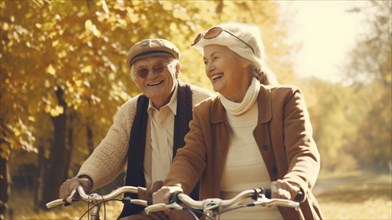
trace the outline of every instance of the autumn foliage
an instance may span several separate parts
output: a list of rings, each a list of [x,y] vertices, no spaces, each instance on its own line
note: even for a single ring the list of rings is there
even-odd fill
[[[373,31],[363,35],[341,72],[348,76],[345,83],[332,83],[314,79],[297,80],[290,59],[292,45],[285,45],[285,24],[278,17],[278,3],[274,1],[184,1],[56,0],[0,0],[1,19],[0,111],[1,187],[2,215],[6,205],[11,178],[20,175],[21,169],[27,164],[32,164],[34,168],[37,205],[43,207],[46,202],[56,198],[59,186],[65,179],[75,174],[78,168],[107,132],[117,108],[127,100],[139,92],[130,78],[125,59],[127,50],[136,42],[144,38],[157,37],[165,38],[175,43],[182,52],[182,80],[210,88],[210,84],[204,74],[204,66],[200,54],[189,45],[198,32],[225,21],[238,21],[255,23],[262,29],[270,66],[282,83],[296,84],[303,90],[309,108],[316,140],[322,156],[323,169],[333,170],[362,168],[388,171],[391,161],[391,37],[388,1],[371,1],[370,6],[378,12],[378,16],[369,16],[367,23]],[[357,8],[352,12],[373,13],[365,8]]]

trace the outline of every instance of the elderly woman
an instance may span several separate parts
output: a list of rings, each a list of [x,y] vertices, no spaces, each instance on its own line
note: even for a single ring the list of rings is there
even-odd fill
[[[293,199],[301,191],[304,196],[299,209],[278,207],[272,208],[259,207],[237,210],[221,216],[222,219],[321,219],[322,215],[317,202],[311,191],[316,181],[320,166],[320,156],[313,138],[310,120],[303,96],[296,87],[271,85],[276,81],[273,74],[266,66],[264,49],[259,29],[253,25],[238,23],[226,23],[210,29],[198,35],[192,45],[203,53],[206,75],[211,81],[214,90],[219,93],[218,97],[203,102],[194,109],[194,116],[190,124],[190,130],[185,139],[185,147],[179,150],[167,177],[164,182],[164,187],[153,195],[154,202],[167,201],[168,195],[174,191],[182,190],[188,194],[200,180],[200,199],[219,197],[225,199],[231,198],[242,190],[258,187],[271,187],[273,198]]]

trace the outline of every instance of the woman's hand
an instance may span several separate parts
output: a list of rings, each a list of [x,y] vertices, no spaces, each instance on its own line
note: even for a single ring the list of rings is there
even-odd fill
[[[300,187],[292,183],[290,183],[287,181],[282,180],[278,179],[280,180],[273,181],[271,187],[271,197],[273,198],[286,199],[293,200],[300,191]]]
[[[80,185],[84,189],[85,193],[89,193],[92,189],[93,184],[89,177],[74,177],[67,180],[61,185],[59,193],[59,197],[63,199],[68,197],[72,192],[74,189]]]
[[[175,192],[183,192],[182,188],[179,186],[163,186],[161,189],[156,192],[153,193],[153,202],[154,204],[159,203],[168,203],[170,199],[171,194]]]

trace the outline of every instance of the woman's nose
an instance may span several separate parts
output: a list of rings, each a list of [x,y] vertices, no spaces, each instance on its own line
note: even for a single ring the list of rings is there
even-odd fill
[[[209,74],[214,70],[215,70],[215,66],[210,64],[209,63],[206,67],[206,71],[208,75]]]

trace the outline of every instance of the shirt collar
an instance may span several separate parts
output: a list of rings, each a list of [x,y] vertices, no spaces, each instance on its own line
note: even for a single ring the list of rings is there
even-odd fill
[[[177,99],[178,83],[176,83],[175,88],[173,92],[172,96],[169,102],[165,105],[160,108],[169,108],[174,116],[175,114],[176,116],[177,108]],[[151,100],[149,100],[148,111],[149,114],[151,114],[153,110],[159,111],[153,106]]]

